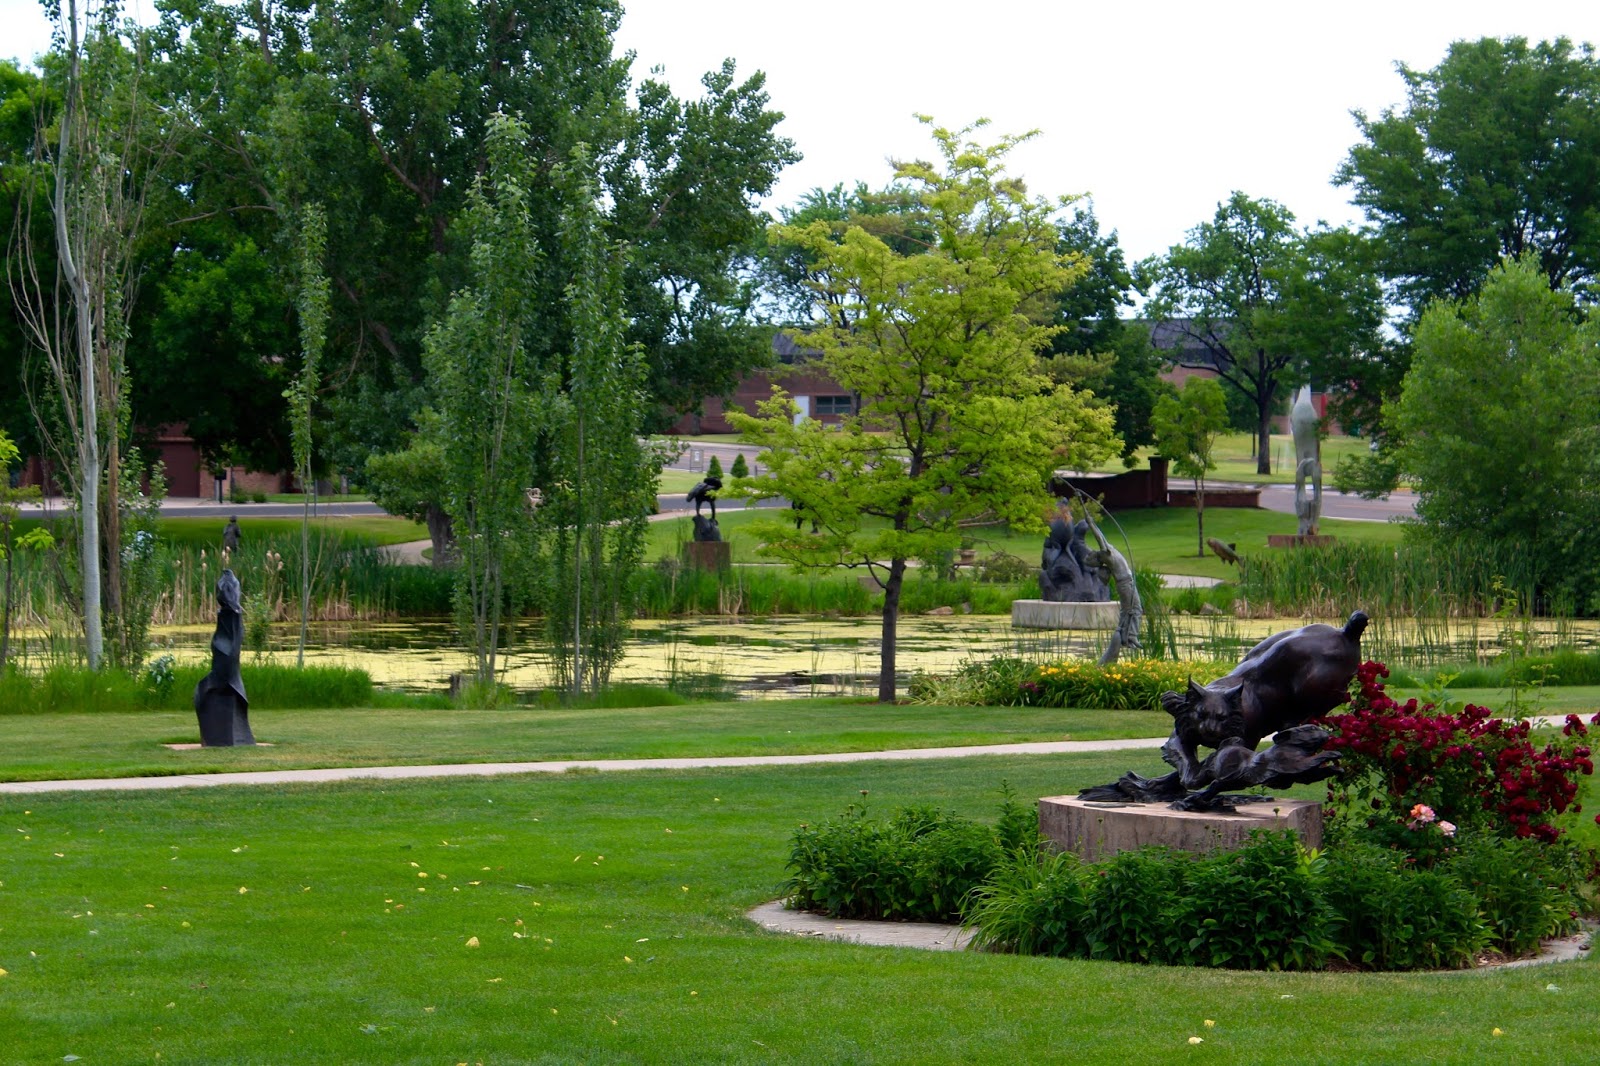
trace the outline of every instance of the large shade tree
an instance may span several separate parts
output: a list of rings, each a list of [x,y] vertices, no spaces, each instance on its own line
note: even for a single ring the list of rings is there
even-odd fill
[[[190,429],[213,457],[236,455],[270,468],[289,465],[283,354],[295,347],[292,219],[306,202],[321,201],[328,217],[330,305],[319,414],[330,423],[318,447],[357,474],[367,453],[399,447],[426,401],[422,336],[470,274],[468,245],[455,228],[474,179],[486,170],[486,125],[495,113],[521,116],[539,179],[529,191],[529,221],[547,255],[534,278],[538,322],[529,342],[549,353],[569,347],[561,297],[571,271],[561,251],[562,202],[551,177],[579,143],[587,146],[598,174],[605,239],[630,246],[622,286],[630,341],[645,351],[651,395],[663,412],[727,390],[744,370],[768,358],[764,338],[746,324],[750,289],[738,281],[737,261],[764,224],[754,205],[796,153],[774,130],[782,115],[769,108],[761,74],[739,79],[730,61],[705,78],[698,97],[682,100],[657,79],[631,80],[631,56],[612,54],[621,7],[612,0],[482,5],[461,0],[336,0],[332,3],[232,4],[209,0],[176,0],[165,8],[161,85],[170,103],[196,123],[170,220],[173,253],[151,261],[152,330],[134,339],[135,357],[149,363],[137,400],[142,419],[171,420],[205,407]]]
[[[1191,365],[1213,368],[1221,379],[1248,400],[1254,410],[1259,474],[1271,473],[1270,424],[1289,388],[1313,378],[1320,384],[1349,381],[1376,348],[1384,310],[1379,284],[1363,266],[1359,237],[1341,229],[1297,230],[1293,214],[1277,203],[1236,192],[1216,210],[1213,219],[1190,230],[1187,241],[1139,267],[1152,292],[1145,313],[1181,341]]]
[[[1334,179],[1347,187],[1375,228],[1380,269],[1398,297],[1418,316],[1434,297],[1465,298],[1473,295],[1502,257],[1531,254],[1549,286],[1580,285],[1600,273],[1600,62],[1589,45],[1576,46],[1566,38],[1532,44],[1520,37],[1454,42],[1439,65],[1427,70],[1397,65],[1408,95],[1405,104],[1375,116],[1354,112],[1363,140],[1354,146]]]
[[[860,396],[860,410],[836,429],[796,417],[796,406],[781,393],[763,405],[759,416],[729,414],[746,439],[762,448],[765,473],[749,483],[755,496],[786,496],[818,523],[815,536],[783,521],[759,526],[767,554],[801,567],[864,566],[884,586],[879,700],[895,699],[896,636],[901,592],[909,562],[956,548],[961,524],[989,514],[1018,528],[1039,527],[1053,504],[1046,488],[1052,468],[1096,462],[1116,452],[1110,413],[1070,386],[1054,385],[1040,373],[1038,356],[1056,328],[1049,325],[1056,293],[1086,272],[1083,258],[1058,251],[1053,204],[1029,197],[1023,182],[1004,171],[1007,153],[1023,138],[1005,137],[989,145],[973,139],[980,125],[960,130],[933,128],[940,163],[909,162],[896,170],[931,241],[908,255],[856,225],[840,233],[827,220],[775,228],[772,238],[806,248],[817,265],[817,317],[803,338],[835,381]]]

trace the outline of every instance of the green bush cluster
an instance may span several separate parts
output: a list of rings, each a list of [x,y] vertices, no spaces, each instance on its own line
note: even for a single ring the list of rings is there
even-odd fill
[[[1037,665],[1015,657],[996,657],[987,660],[964,660],[951,675],[918,674],[913,677],[907,693],[913,702],[954,706],[1028,706],[1097,708],[1121,710],[1160,710],[1159,698],[1162,691],[1183,690],[1190,679],[1203,684],[1222,676],[1233,667],[1223,662],[1132,659],[1101,666],[1092,660],[1071,660]]]
[[[1051,707],[1085,707],[1123,710],[1160,709],[1159,696],[1166,691],[1183,691],[1190,680],[1204,685],[1233,669],[1232,664],[1208,661],[1180,661],[1132,658],[1102,666],[1090,660],[1069,660],[1039,666],[1033,675],[1021,684],[1017,704]]]
[[[1401,852],[1359,843],[1341,845],[1320,853],[1303,850],[1291,833],[1256,833],[1246,847],[1198,856],[1157,848],[1122,853],[1102,863],[1085,864],[1066,854],[1016,855],[973,892],[962,914],[977,929],[977,945],[1020,953],[1246,969],[1317,969],[1336,959],[1372,971],[1468,967],[1486,947],[1519,956],[1533,951],[1542,939],[1570,931],[1583,904],[1575,888],[1581,879],[1577,849],[1541,847],[1534,842],[1484,838],[1464,844],[1451,860],[1432,869],[1417,867]]]
[[[788,866],[795,872],[782,887],[791,907],[845,918],[950,921],[958,919],[964,899],[1002,864],[1011,850],[1033,851],[1038,839],[1036,811],[1006,796],[997,825],[991,826],[960,818],[934,807],[902,808],[885,821],[869,820],[865,808],[853,805],[839,817],[816,825],[802,825],[795,834]]]
[[[1300,848],[1294,835],[1286,833],[1257,834],[1245,848],[1199,856],[1156,847],[1121,853],[1102,863],[1085,864],[1068,855],[1016,853],[1006,869],[973,892],[964,911],[965,921],[978,927],[975,944],[997,950],[1133,962],[1249,969],[1318,969],[1339,953],[1336,914],[1317,888],[1322,860]]]
[[[854,805],[838,818],[797,830],[788,863],[794,875],[782,886],[790,906],[843,918],[961,921],[976,928],[974,946],[1022,954],[1237,969],[1315,970],[1337,960],[1368,970],[1467,968],[1489,947],[1513,955],[1529,954],[1543,938],[1569,932],[1582,908],[1583,856],[1578,848],[1488,837],[1468,841],[1433,869],[1419,866],[1402,852],[1358,842],[1307,852],[1291,832],[1257,832],[1245,847],[1199,855],[1155,847],[1126,852],[1093,864],[1039,845],[1035,812],[1007,797],[995,827],[957,818],[935,808],[903,808],[879,822]]]

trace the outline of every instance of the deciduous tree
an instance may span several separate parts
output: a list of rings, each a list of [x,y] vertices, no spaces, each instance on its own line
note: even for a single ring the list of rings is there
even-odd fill
[[[1383,314],[1380,287],[1362,265],[1357,237],[1345,231],[1324,228],[1296,231],[1293,214],[1280,205],[1236,192],[1216,210],[1213,220],[1191,229],[1187,242],[1140,266],[1153,290],[1145,312],[1154,320],[1163,321],[1195,351],[1205,353],[1202,365],[1215,370],[1224,382],[1249,399],[1254,409],[1259,474],[1271,473],[1270,423],[1289,384],[1315,376],[1319,382],[1347,381],[1353,365],[1374,349]]]
[[[821,532],[812,536],[783,521],[760,524],[766,553],[801,567],[864,566],[884,586],[879,700],[895,699],[896,631],[902,585],[910,560],[935,558],[959,545],[959,523],[987,515],[1024,528],[1038,528],[1053,505],[1046,486],[1055,466],[1086,465],[1115,453],[1110,413],[1068,386],[1052,385],[1039,371],[1038,356],[1056,329],[1048,324],[1057,292],[1087,271],[1083,260],[1057,250],[1052,204],[1029,197],[1022,181],[1004,172],[1005,156],[1023,137],[1006,137],[987,145],[973,139],[982,123],[962,130],[932,129],[941,163],[903,162],[896,170],[932,240],[920,252],[905,254],[856,225],[839,237],[826,221],[774,229],[773,238],[805,247],[819,267],[818,317],[803,339],[836,382],[861,396],[860,411],[835,428],[796,418],[795,404],[780,394],[762,405],[759,416],[730,415],[746,440],[760,446],[766,472],[749,484],[753,496],[786,496],[817,521]]]
[[[1521,547],[1534,560],[1546,593],[1564,589],[1582,595],[1574,607],[1594,609],[1590,599],[1600,588],[1595,561],[1600,539],[1600,448],[1600,323],[1578,320],[1571,291],[1551,288],[1541,260],[1531,254],[1493,269],[1480,294],[1464,302],[1437,301],[1425,311],[1416,329],[1413,361],[1391,415],[1403,441],[1398,453],[1401,467],[1418,489],[1418,517],[1438,535],[1487,540]]]
[[[1379,269],[1415,317],[1435,298],[1465,299],[1475,292],[1502,257],[1533,254],[1549,286],[1579,286],[1600,274],[1600,74],[1594,50],[1564,38],[1530,45],[1523,37],[1454,42],[1439,65],[1425,71],[1397,64],[1406,86],[1407,103],[1375,116],[1354,112],[1364,141],[1352,147],[1334,182],[1351,187],[1353,199],[1376,228]]]
[[[1216,466],[1213,456],[1216,439],[1228,427],[1227,402],[1222,388],[1214,379],[1191,376],[1179,393],[1162,396],[1157,402],[1151,417],[1157,451],[1172,460],[1175,473],[1194,479],[1199,555],[1205,556],[1205,541],[1203,523],[1206,475]]]

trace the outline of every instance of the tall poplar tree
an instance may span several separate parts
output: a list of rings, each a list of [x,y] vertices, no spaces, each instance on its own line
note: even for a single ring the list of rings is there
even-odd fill
[[[433,379],[447,450],[446,504],[459,545],[455,601],[474,659],[474,678],[481,687],[495,684],[507,586],[519,533],[529,520],[525,492],[531,477],[530,462],[540,414],[530,380],[530,317],[536,309],[536,274],[544,258],[536,239],[530,214],[530,191],[539,179],[527,148],[527,127],[518,119],[498,114],[487,125],[487,171],[473,183],[462,218],[462,231],[470,245],[470,281],[451,296],[447,313],[426,335],[423,358]]]

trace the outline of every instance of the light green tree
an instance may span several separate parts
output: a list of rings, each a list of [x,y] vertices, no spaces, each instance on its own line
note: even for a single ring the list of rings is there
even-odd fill
[[[1057,251],[1053,204],[1029,197],[1022,181],[1004,172],[1005,155],[1027,137],[1005,137],[987,146],[972,139],[982,122],[966,129],[932,128],[942,166],[916,161],[897,166],[897,180],[909,191],[930,241],[918,251],[902,253],[857,226],[839,236],[827,221],[774,228],[771,239],[805,249],[815,262],[817,326],[802,336],[834,381],[860,396],[859,414],[846,417],[837,429],[798,418],[795,403],[780,393],[762,404],[758,416],[730,415],[746,441],[760,446],[766,472],[748,484],[755,497],[787,497],[816,519],[821,531],[814,536],[777,520],[755,524],[766,554],[802,568],[865,567],[884,586],[879,700],[895,699],[896,634],[901,591],[909,563],[957,548],[960,524],[987,515],[1021,529],[1040,528],[1053,503],[1046,488],[1053,468],[1095,463],[1117,452],[1109,410],[1093,408],[1086,394],[1052,384],[1039,373],[1038,352],[1049,342],[1055,295],[1087,271],[1083,259]]]
[[[643,558],[648,516],[652,511],[664,454],[640,441],[649,411],[646,358],[641,348],[626,341],[628,323],[622,296],[623,264],[619,249],[605,236],[590,162],[581,145],[561,175],[567,194],[561,249],[563,265],[571,274],[563,297],[571,332],[571,349],[541,376],[549,416],[537,458],[536,480],[540,488],[531,558],[556,684],[577,696],[602,690],[621,655],[628,631],[629,585]]]
[[[1577,317],[1571,291],[1552,288],[1537,256],[1529,254],[1491,270],[1480,294],[1465,302],[1436,301],[1424,312],[1415,332],[1414,355],[1398,401],[1387,412],[1400,436],[1399,463],[1418,491],[1417,511],[1426,528],[1443,537],[1470,538],[1513,547],[1531,561],[1542,591],[1568,590],[1578,596],[1577,606],[1593,609],[1600,582],[1594,561],[1600,548],[1600,381],[1600,321]]]
[[[452,295],[446,315],[429,330],[424,345],[424,360],[433,378],[445,440],[446,506],[456,534],[459,559],[456,586],[457,608],[474,657],[476,683],[487,688],[495,683],[508,578],[515,548],[529,520],[525,488],[531,484],[532,450],[541,416],[535,391],[530,387],[529,317],[535,310],[535,279],[543,257],[536,241],[529,209],[529,190],[539,179],[526,148],[527,128],[517,119],[499,114],[488,124],[488,170],[474,182],[462,219],[463,234],[469,244],[470,282]]]
[[[299,639],[297,649],[297,665],[303,666],[308,625],[311,582],[311,561],[309,527],[311,501],[314,488],[312,408],[320,382],[320,360],[325,341],[329,309],[329,281],[323,265],[326,252],[326,217],[320,204],[310,204],[304,208],[298,232],[299,265],[297,309],[299,319],[302,356],[301,370],[284,394],[289,403],[290,425],[295,463],[303,497]]]
[[[1179,393],[1164,395],[1158,399],[1152,413],[1151,423],[1157,451],[1171,460],[1175,473],[1195,479],[1195,499],[1198,533],[1198,556],[1205,556],[1205,541],[1203,524],[1206,475],[1216,466],[1213,454],[1217,438],[1228,426],[1227,400],[1221,385],[1213,378],[1191,377]]]

